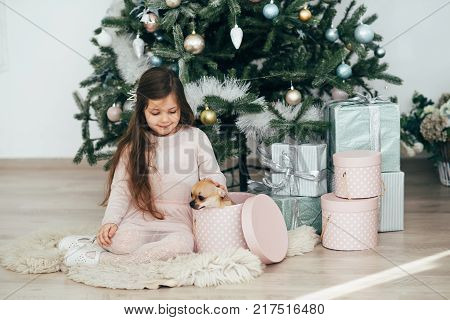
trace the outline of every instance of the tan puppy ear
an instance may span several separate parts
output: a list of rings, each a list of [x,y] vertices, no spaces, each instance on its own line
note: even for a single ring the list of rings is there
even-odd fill
[[[216,188],[218,189],[219,196],[222,198],[223,198],[227,195],[226,191],[220,188]]]

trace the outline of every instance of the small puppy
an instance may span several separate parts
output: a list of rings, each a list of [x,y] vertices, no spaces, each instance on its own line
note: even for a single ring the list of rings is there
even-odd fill
[[[190,203],[190,205],[193,209],[198,210],[205,208],[222,208],[226,206],[234,205],[235,203],[231,200],[226,191],[216,186],[214,182],[210,178],[206,178],[197,182],[192,188],[191,196],[193,200]]]

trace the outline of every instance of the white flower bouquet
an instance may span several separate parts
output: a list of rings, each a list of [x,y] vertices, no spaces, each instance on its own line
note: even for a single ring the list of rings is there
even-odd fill
[[[431,158],[438,167],[441,181],[444,185],[450,186],[450,94],[443,94],[437,104],[419,93],[415,92],[413,98],[413,107],[408,114],[402,114],[401,119],[401,144],[402,154],[408,156],[413,156],[424,149],[431,154]]]

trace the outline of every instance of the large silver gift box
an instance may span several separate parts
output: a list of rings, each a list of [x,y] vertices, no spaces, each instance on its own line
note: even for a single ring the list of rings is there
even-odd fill
[[[288,176],[284,173],[280,173],[272,172],[271,179],[273,184],[278,184],[285,179],[288,179],[287,183],[281,188],[272,188],[272,195],[287,195],[294,196],[317,197],[327,193],[326,169],[327,167],[327,144],[297,144],[275,143],[271,145],[272,161],[283,166],[288,166],[282,152],[289,156],[293,170],[298,174]],[[313,180],[307,178],[312,175],[318,175],[322,178]]]
[[[330,102],[326,109],[326,117],[330,122],[330,128],[328,132],[328,147],[329,159],[328,168],[332,169],[332,155],[337,152],[353,150],[372,150],[381,151],[382,155],[382,172],[396,172],[400,171],[400,119],[399,106],[394,103],[377,99],[371,99],[356,97],[348,100]]]
[[[382,232],[404,230],[404,172],[390,172],[388,173],[382,173],[382,178],[384,185],[384,193],[381,197],[380,220],[379,231]]]

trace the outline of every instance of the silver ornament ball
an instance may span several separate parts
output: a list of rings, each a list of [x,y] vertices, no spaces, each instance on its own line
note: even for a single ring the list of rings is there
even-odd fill
[[[338,31],[336,28],[330,28],[326,30],[325,37],[328,41],[333,42],[334,42],[339,38]]]
[[[374,37],[374,32],[369,25],[365,24],[361,24],[355,29],[354,34],[355,39],[360,43],[365,44],[366,44],[372,41]]]
[[[179,6],[181,2],[181,0],[166,0],[165,2],[168,7],[171,8],[175,8]]]
[[[285,98],[286,102],[290,105],[296,105],[300,103],[302,97],[300,91],[299,91],[295,89],[292,89],[288,90],[285,96]]]
[[[344,63],[341,63],[337,68],[336,72],[337,76],[341,78],[341,79],[345,79],[349,78],[352,74],[352,70],[350,66]]]
[[[379,58],[383,58],[385,56],[386,52],[386,50],[385,49],[381,47],[377,47],[374,52],[375,56]]]
[[[163,61],[162,60],[159,56],[151,55],[149,60],[151,65],[155,67],[157,67],[161,66]]]
[[[263,14],[265,18],[269,19],[273,19],[278,16],[279,12],[279,8],[273,3],[268,3],[270,4],[266,4],[263,9]]]
[[[205,43],[204,38],[200,35],[193,32],[193,33],[189,35],[185,38],[184,45],[185,50],[193,54],[198,54],[202,52],[205,47]]]

